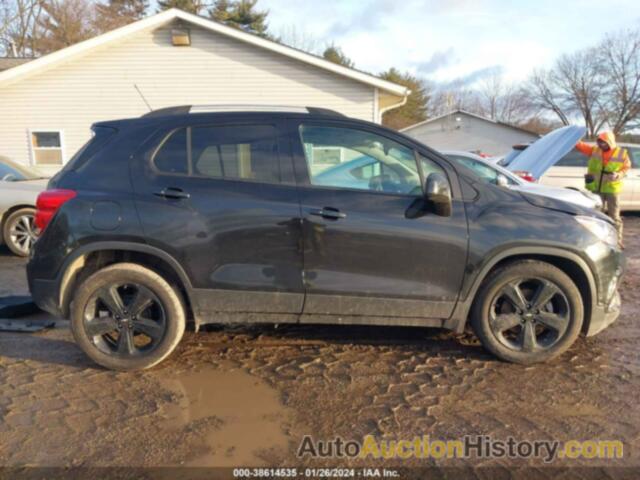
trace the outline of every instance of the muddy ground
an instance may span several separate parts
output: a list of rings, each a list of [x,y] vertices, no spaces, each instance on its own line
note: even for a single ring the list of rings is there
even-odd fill
[[[478,478],[510,478],[505,470],[530,465],[542,467],[526,471],[536,478],[554,478],[559,473],[534,460],[506,459],[457,461],[409,460],[362,461],[297,459],[296,452],[304,435],[309,434],[318,439],[360,439],[370,433],[381,439],[409,439],[427,434],[433,439],[452,439],[468,434],[525,440],[618,439],[624,442],[624,458],[617,460],[558,460],[552,465],[599,467],[591,470],[569,469],[562,478],[640,477],[640,324],[640,216],[625,217],[628,270],[622,286],[623,312],[617,323],[595,338],[581,339],[564,356],[550,364],[525,367],[500,362],[489,355],[468,335],[458,336],[436,330],[398,328],[303,326],[214,328],[198,334],[188,331],[177,352],[158,367],[143,373],[114,373],[93,365],[74,344],[66,322],[58,321],[56,328],[36,334],[0,333],[0,466],[91,467],[112,466],[377,465],[493,466],[498,468]],[[24,261],[0,251],[0,296],[26,292]]]

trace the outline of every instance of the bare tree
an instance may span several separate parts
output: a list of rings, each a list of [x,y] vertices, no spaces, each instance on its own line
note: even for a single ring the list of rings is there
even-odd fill
[[[298,28],[296,24],[291,24],[282,28],[276,33],[275,37],[279,42],[291,47],[310,53],[317,55],[321,55],[324,49],[320,40],[309,33]]]
[[[502,73],[496,73],[481,81],[478,91],[481,108],[485,115],[494,120],[514,124],[523,120],[531,115],[531,110],[528,106],[521,89],[514,84],[505,82]]]
[[[597,53],[595,49],[587,49],[568,55],[563,55],[557,62],[552,72],[552,78],[560,94],[566,109],[580,114],[584,120],[588,135],[594,137],[607,120],[607,115],[602,101],[605,91],[605,83],[600,73],[600,65],[597,58]]]
[[[43,0],[0,0],[0,56],[12,56],[15,54],[21,57],[31,57],[36,56],[39,52],[39,45],[42,34],[42,29],[40,23],[43,13]]]
[[[569,114],[565,110],[562,104],[562,100],[557,92],[549,71],[540,69],[534,71],[523,88],[525,95],[525,99],[531,108],[540,112],[548,111],[556,114],[563,125],[570,125]]]
[[[48,53],[74,44],[92,37],[96,33],[93,27],[95,23],[95,5],[88,0],[47,0],[43,5],[46,15],[42,16],[40,23],[44,31],[39,47],[39,53]]]
[[[596,58],[601,68],[600,74],[603,78],[606,93],[604,102],[608,122],[614,133],[619,134],[626,130],[638,126],[640,118],[640,28],[606,36],[597,50],[598,54]]]

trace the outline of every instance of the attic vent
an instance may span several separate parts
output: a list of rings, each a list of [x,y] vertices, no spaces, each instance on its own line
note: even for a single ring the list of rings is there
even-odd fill
[[[172,42],[173,46],[190,46],[191,44],[190,37],[190,33],[188,29],[182,28],[175,28],[171,30],[172,38]]]

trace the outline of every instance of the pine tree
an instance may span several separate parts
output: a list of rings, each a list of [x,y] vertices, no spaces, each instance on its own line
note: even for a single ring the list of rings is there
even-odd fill
[[[337,64],[350,68],[354,68],[355,64],[351,59],[344,54],[341,48],[331,44],[325,50],[322,55],[325,59]]]
[[[409,73],[402,73],[394,68],[392,68],[387,71],[379,75],[382,79],[405,86],[411,90],[410,94],[405,105],[384,113],[382,120],[383,125],[397,129],[401,129],[427,119],[427,105],[429,98],[427,87],[423,81],[414,76]]]
[[[213,7],[209,12],[211,18],[232,27],[266,38],[271,38],[267,31],[268,27],[266,20],[269,12],[267,10],[261,11],[256,10],[256,5],[258,0],[216,0]]]
[[[159,11],[175,8],[182,10],[189,13],[196,14],[196,15],[201,13],[204,7],[202,0],[158,0]]]

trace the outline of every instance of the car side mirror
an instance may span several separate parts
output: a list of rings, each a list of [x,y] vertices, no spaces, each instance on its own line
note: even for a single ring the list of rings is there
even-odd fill
[[[500,186],[501,187],[507,187],[509,184],[509,182],[506,176],[502,174],[498,174],[497,178],[496,179],[496,185]]]
[[[426,182],[425,195],[428,202],[433,205],[433,210],[436,215],[447,217],[451,215],[452,209],[452,199],[450,186],[448,180],[444,174],[434,172],[428,175]]]

